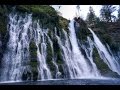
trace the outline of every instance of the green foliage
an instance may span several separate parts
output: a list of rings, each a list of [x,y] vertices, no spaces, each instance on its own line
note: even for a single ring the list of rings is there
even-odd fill
[[[74,19],[75,21],[75,25],[76,35],[79,40],[83,41],[83,42],[87,40],[87,36],[91,35],[90,34],[90,31],[88,30],[86,22],[81,18],[80,17],[78,18],[75,17]],[[76,26],[77,22],[79,25],[80,26]]]
[[[37,58],[37,48],[34,42],[31,42],[30,45],[29,49],[30,47],[30,52],[31,60],[36,60]]]
[[[63,73],[63,67],[61,66],[65,64],[63,60],[61,52],[62,52],[58,44],[57,39],[54,38],[53,41],[54,52],[56,60],[56,62],[59,68],[59,70],[63,75],[64,71]]]
[[[89,10],[89,12],[87,16],[87,21],[89,25],[91,24],[95,24],[96,18],[96,16],[92,7],[90,5]]]
[[[57,64],[63,64],[64,63],[62,59],[61,50],[58,44],[57,39],[54,39],[53,44],[55,55],[56,53],[57,61],[56,60]]]
[[[0,16],[0,31],[1,35],[5,36],[7,32],[7,26],[6,19],[2,16]]]
[[[53,27],[62,28],[68,31],[68,20],[58,15],[54,8],[48,5],[19,5],[15,7],[17,8],[16,9],[21,12],[21,11],[24,12],[33,13],[33,17],[35,17],[32,19],[39,19],[40,21],[41,27],[47,29],[45,28],[50,28],[48,29],[52,30],[55,28]]]
[[[60,16],[59,17],[59,23],[62,28],[68,32],[69,32],[68,25],[69,25],[69,21],[66,19]]]
[[[33,80],[37,80],[38,73],[37,69],[38,65],[37,58],[37,48],[34,42],[32,42],[34,41],[30,42],[30,48],[29,46],[30,54],[30,61],[29,65],[31,66],[32,76],[33,74]]]
[[[108,77],[115,77],[113,78],[118,77],[116,78],[120,77],[116,72],[114,72],[111,70],[110,69],[106,63],[104,62],[103,61],[100,57],[96,48],[94,48],[93,51],[93,59],[96,64],[97,67],[101,74],[102,75]]]
[[[53,54],[52,49],[49,42],[48,44],[47,42],[47,54],[46,61],[48,65],[48,67],[49,67],[52,74],[54,75],[55,67],[55,65],[53,63],[53,56],[54,58]]]
[[[116,9],[117,8],[112,5],[102,5],[102,9],[100,11],[102,20],[108,22],[112,22],[112,18],[116,16],[112,15],[112,13],[116,10]]]
[[[107,71],[110,71],[109,67],[106,65],[100,57],[96,48],[94,48],[93,51],[93,59],[96,64],[97,68],[99,69],[101,74],[103,75],[107,73],[109,72]]]
[[[0,4],[0,34],[4,36],[6,35],[7,31],[7,17],[5,16],[6,10],[6,8],[3,8]]]
[[[2,16],[5,12],[5,11],[0,4],[0,13]]]
[[[113,44],[112,43],[111,36],[107,34],[103,34],[103,36],[102,36],[104,41],[109,45]]]
[[[31,12],[37,14],[42,13],[53,16],[57,15],[57,11],[56,13],[55,9],[48,5],[16,5],[16,8],[21,11],[27,12]]]
[[[105,31],[107,28],[107,26],[105,22],[101,21],[97,20],[99,21],[96,21],[96,25],[95,23],[94,28],[99,28],[103,31]]]

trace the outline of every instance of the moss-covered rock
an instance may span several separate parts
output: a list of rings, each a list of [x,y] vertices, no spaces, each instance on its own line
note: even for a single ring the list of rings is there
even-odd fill
[[[119,77],[119,75],[115,72],[114,72],[111,70],[110,69],[106,63],[101,59],[96,48],[94,48],[93,51],[93,59],[96,64],[97,67],[101,74],[102,75],[108,77]]]
[[[94,61],[96,64],[101,73],[102,74],[106,73],[110,70],[106,63],[104,63],[102,59],[100,57],[96,48],[94,48],[93,51],[93,57]]]
[[[42,13],[53,16],[57,15],[57,13],[54,8],[48,5],[16,5],[16,9],[19,11],[27,12],[35,14],[39,14]]]
[[[69,24],[69,20],[66,19],[60,16],[59,17],[59,23],[62,28],[67,31],[68,34],[69,32],[68,26]]]
[[[38,62],[36,61],[32,61],[30,62],[31,70],[32,74],[30,75],[33,77],[30,77],[34,80],[37,80],[38,78],[38,71],[37,66],[38,68]]]
[[[120,35],[120,31],[119,27],[120,29],[120,24],[117,22],[110,22],[108,23],[101,21],[96,25],[95,24],[95,28],[93,28],[93,30],[97,35],[100,39],[103,44],[106,45],[106,43],[109,45],[113,52],[114,51],[116,50],[117,52],[120,45],[120,40],[119,33]]]
[[[54,38],[53,42],[54,52],[56,60],[56,62],[58,66],[60,73],[61,71],[61,76],[64,76],[63,73],[64,75],[63,68],[62,66],[65,64],[62,56],[62,52],[59,45],[56,38],[55,40]]]
[[[54,58],[53,60],[54,57],[51,46],[50,47],[50,43],[47,43],[47,52],[46,61],[49,68],[51,72],[53,77],[55,77],[55,72],[56,74],[55,70],[56,71],[55,65],[53,63]],[[47,42],[48,42],[48,41],[47,40]]]
[[[42,28],[46,28],[44,29],[48,28],[52,30],[55,28],[53,27],[61,28],[65,28],[66,30],[67,26],[67,20],[64,18],[63,18],[57,14],[57,13],[54,8],[48,5],[16,5],[16,10],[20,12],[23,12],[32,13],[34,18],[32,19],[39,19],[40,23]],[[62,23],[60,22],[64,22],[64,24]]]
[[[74,21],[75,19],[74,27],[75,25],[76,34],[77,38],[82,42],[80,43],[85,43],[87,40],[87,36],[89,36],[91,34],[89,30],[88,29],[86,22],[81,18],[80,17],[76,18],[75,16]],[[78,24],[78,25],[77,26],[77,24]]]
[[[33,80],[37,80],[38,74],[38,68],[37,70],[38,66],[37,55],[37,48],[34,42],[32,42],[34,41],[30,42],[30,48],[29,46],[30,54],[30,63],[29,64],[31,67],[32,76]]]

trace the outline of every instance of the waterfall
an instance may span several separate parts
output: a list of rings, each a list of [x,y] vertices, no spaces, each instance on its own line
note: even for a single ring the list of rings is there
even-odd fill
[[[46,51],[47,53],[46,48],[47,46],[46,45],[47,41],[46,43],[45,35],[47,32],[46,33],[47,29],[43,30],[45,29],[42,30],[39,25],[39,22],[37,22],[37,28],[35,30],[36,34],[35,32],[35,38],[34,36],[35,40],[35,41],[37,48],[37,58],[40,64],[38,68],[39,70],[39,75],[41,76],[41,80],[47,79],[51,79],[52,78],[51,73],[46,63]],[[38,48],[41,48],[41,52],[40,53],[40,49]],[[39,45],[40,44],[41,47],[39,47]]]
[[[101,42],[99,39],[91,29],[89,29],[93,36],[94,40],[94,42],[88,35],[87,38],[87,45],[81,44],[80,46],[78,43],[78,38],[77,38],[74,26],[74,20],[71,20],[68,27],[69,31],[69,35],[66,30],[62,29],[58,30],[56,27],[52,30],[48,29],[50,28],[45,28],[41,27],[41,23],[39,19],[33,19],[32,14],[28,14],[22,15],[18,13],[10,13],[8,17],[9,17],[9,20],[7,29],[9,33],[9,40],[7,43],[7,47],[4,54],[3,55],[2,61],[2,65],[0,69],[0,81],[22,81],[22,77],[25,72],[26,75],[28,71],[30,74],[29,80],[32,80],[33,76],[33,71],[32,73],[30,62],[31,62],[30,43],[32,42],[35,44],[36,48],[36,59],[37,63],[36,68],[37,73],[38,71],[37,80],[46,80],[55,79],[68,78],[72,79],[87,78],[102,78],[101,74],[98,69],[96,64],[93,59],[93,51],[94,47],[96,47],[100,56],[103,60],[109,67],[112,71],[117,72],[120,76],[120,71],[119,69],[120,67],[118,63],[115,59],[108,45],[108,51],[107,49]],[[85,55],[82,53],[81,48],[85,51]],[[48,55],[53,58],[48,59]],[[57,61],[61,61],[63,63],[61,63]],[[56,50],[59,49],[59,52]]]
[[[109,49],[107,50],[107,48],[102,43],[99,39],[96,34],[89,28],[90,32],[92,33],[94,40],[95,45],[98,51],[100,56],[103,60],[107,64],[112,71],[117,72],[120,75],[120,69],[119,68],[120,68],[120,66],[118,62],[112,55],[111,56],[109,52],[110,50]],[[108,51],[109,50],[109,51]],[[112,52],[111,52],[112,53]]]
[[[88,35],[87,39],[87,43],[88,41],[87,46],[83,45],[81,45],[83,49],[84,49],[88,59],[89,59],[92,66],[92,69],[95,75],[96,76],[100,77],[101,75],[96,65],[93,60],[93,54],[94,44],[90,37]]]
[[[23,71],[28,69],[29,71],[29,66],[25,65],[28,61],[29,59],[29,44],[30,40],[27,34],[29,26],[30,26],[31,22],[31,15],[26,15],[24,19],[23,17],[16,15],[18,14],[12,15],[14,14],[10,14],[9,17],[10,21],[9,19],[8,27],[9,35],[10,36],[9,41],[7,44],[7,49],[5,54],[4,55],[2,65],[1,77],[1,81],[8,81],[21,80],[22,75]]]
[[[72,63],[70,64],[73,64],[69,66],[71,67],[72,65],[72,69],[71,72],[73,73],[72,77],[75,78],[85,77],[83,78],[91,77],[96,77],[96,73],[98,77],[99,76],[100,76],[98,72],[99,71],[95,71],[98,69],[92,71],[92,67],[90,66],[85,58],[82,54],[78,46],[78,44],[75,31],[74,25],[74,21],[73,19],[69,25],[70,35],[70,39],[72,47],[72,55],[71,53],[72,57],[72,60],[71,58]],[[93,61],[92,63],[94,63]],[[89,77],[88,75],[89,73]],[[77,73],[74,73],[75,72]]]
[[[47,32],[43,32],[38,23],[35,23],[37,27],[33,29],[32,26],[32,14],[28,14],[23,17],[17,14],[13,15],[13,13],[12,12],[9,16],[10,21],[9,19],[8,28],[9,34],[10,36],[9,41],[7,45],[7,49],[5,54],[4,55],[2,64],[1,75],[1,81],[17,81],[17,80],[21,81],[23,72],[26,71],[32,72],[30,70],[30,66],[28,64],[30,60],[29,49],[29,45],[32,38],[34,38],[34,42],[36,43],[37,49],[37,59],[40,64],[38,67],[39,76],[41,76],[41,80],[45,79],[49,79],[51,78],[51,74],[48,67],[47,68],[46,59],[46,50],[45,33]],[[32,32],[30,33],[35,35],[29,35],[29,32]],[[39,43],[40,45],[42,47],[39,47]],[[41,48],[41,51],[38,49]]]

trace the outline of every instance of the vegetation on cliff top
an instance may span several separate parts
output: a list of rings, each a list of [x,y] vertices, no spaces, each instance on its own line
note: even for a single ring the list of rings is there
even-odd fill
[[[68,26],[68,20],[58,15],[57,11],[52,7],[49,5],[16,5],[16,10],[18,11],[32,13],[34,14],[32,15],[40,19],[43,25],[47,25],[45,26],[42,27],[44,28],[48,28],[53,29],[55,27],[62,28],[66,30],[67,30]]]

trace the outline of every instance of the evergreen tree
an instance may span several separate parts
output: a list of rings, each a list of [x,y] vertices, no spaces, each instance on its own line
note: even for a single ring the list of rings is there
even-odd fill
[[[96,20],[96,16],[92,7],[90,5],[89,9],[89,13],[87,15],[87,19],[85,20],[89,23],[87,24],[94,24]]]
[[[115,16],[111,14],[116,10],[116,7],[112,5],[102,5],[102,7],[100,11],[102,20],[108,22],[112,22],[112,19],[116,17]]]

